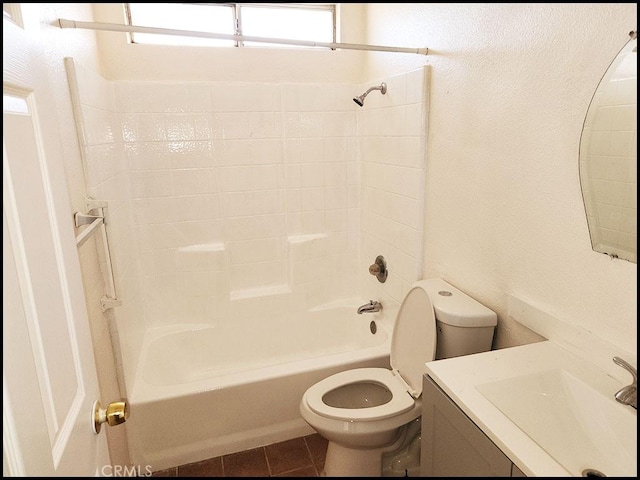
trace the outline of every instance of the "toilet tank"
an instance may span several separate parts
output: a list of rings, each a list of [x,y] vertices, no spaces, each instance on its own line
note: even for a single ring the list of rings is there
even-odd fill
[[[429,295],[434,308],[437,334],[436,351],[436,360],[487,351],[491,350],[497,319],[496,313],[440,278],[423,280],[425,289]]]

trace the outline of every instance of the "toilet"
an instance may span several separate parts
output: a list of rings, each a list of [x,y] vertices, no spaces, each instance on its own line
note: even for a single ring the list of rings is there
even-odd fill
[[[407,447],[408,437],[407,431],[420,422],[422,385],[426,362],[487,351],[491,349],[497,316],[494,312],[440,278],[420,280],[414,284],[402,302],[395,321],[391,343],[390,361],[391,369],[379,368],[359,368],[336,373],[316,383],[306,390],[300,402],[300,412],[305,421],[329,442],[324,471],[325,476],[383,476],[383,458],[393,458],[393,452]],[[413,435],[413,441],[419,441],[419,435]]]

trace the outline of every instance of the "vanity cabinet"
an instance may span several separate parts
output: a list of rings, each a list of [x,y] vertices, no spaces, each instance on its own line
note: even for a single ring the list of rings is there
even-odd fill
[[[504,453],[485,435],[428,375],[423,376],[421,451],[421,476],[434,477],[525,477],[524,473],[516,467]]]

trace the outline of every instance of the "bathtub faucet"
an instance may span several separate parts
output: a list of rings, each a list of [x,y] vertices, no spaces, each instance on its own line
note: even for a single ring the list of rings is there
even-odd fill
[[[378,301],[370,300],[370,302],[359,307],[357,311],[358,314],[379,312],[382,308],[382,304]]]

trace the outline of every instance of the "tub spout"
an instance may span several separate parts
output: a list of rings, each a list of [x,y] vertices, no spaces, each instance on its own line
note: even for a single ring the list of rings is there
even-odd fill
[[[370,302],[359,307],[357,311],[358,314],[367,313],[371,313],[378,312],[382,310],[382,305],[380,302],[371,300]]]

